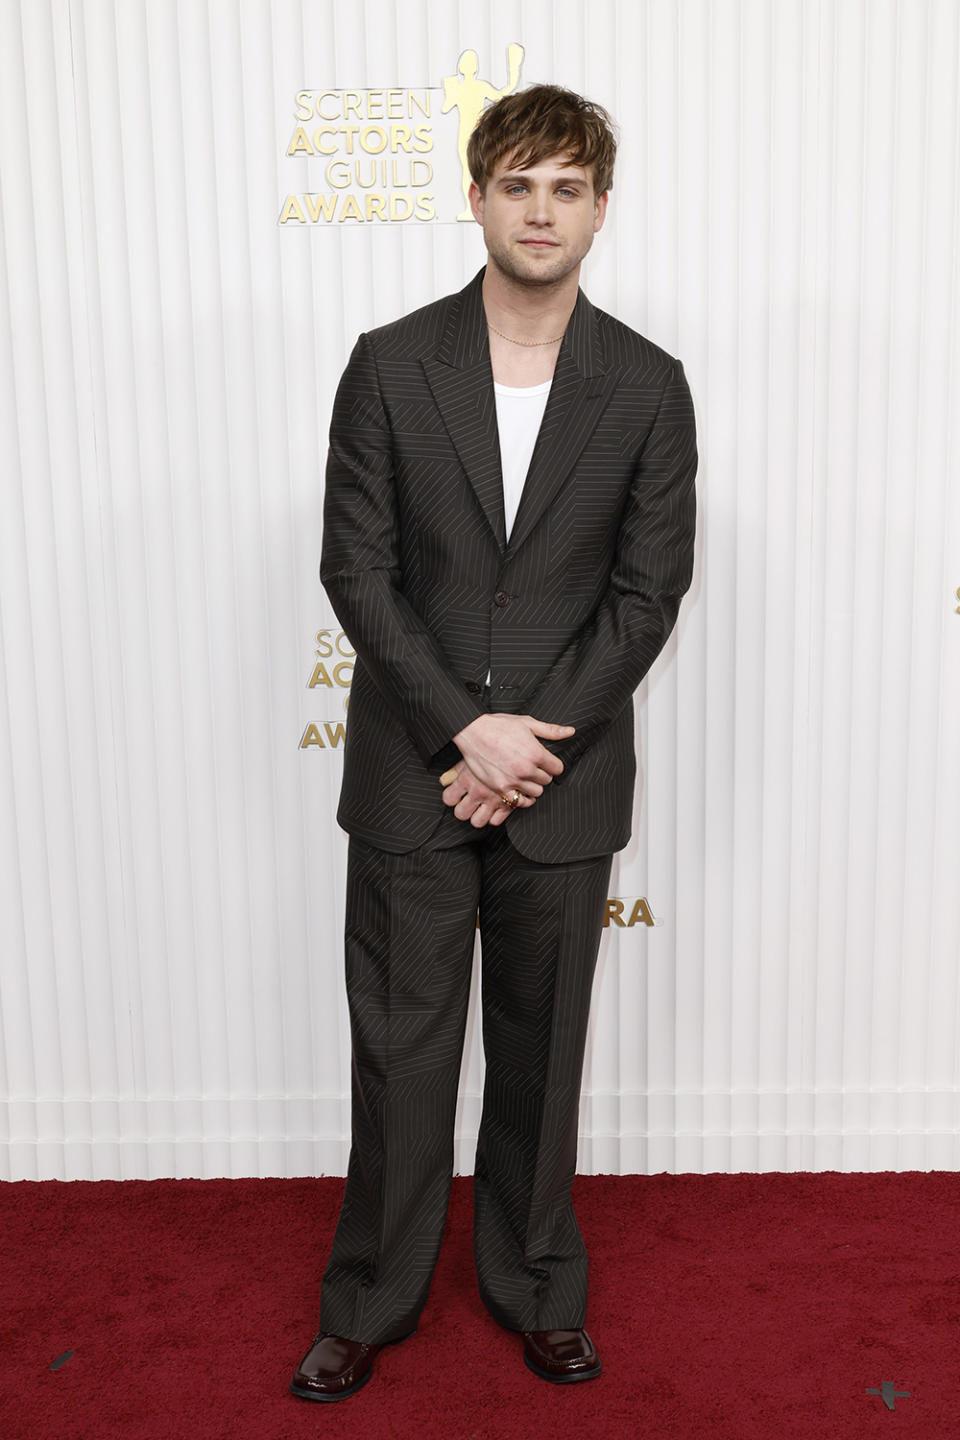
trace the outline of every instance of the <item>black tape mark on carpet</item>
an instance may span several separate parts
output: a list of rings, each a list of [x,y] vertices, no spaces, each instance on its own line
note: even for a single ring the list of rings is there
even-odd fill
[[[910,1398],[912,1392],[901,1392],[895,1391],[894,1382],[884,1381],[881,1385],[881,1389],[867,1389],[866,1394],[881,1396],[888,1410],[895,1410],[895,1398]]]
[[[51,1370],[56,1370],[60,1368],[73,1356],[75,1352],[69,1350],[62,1353],[47,1367]]]

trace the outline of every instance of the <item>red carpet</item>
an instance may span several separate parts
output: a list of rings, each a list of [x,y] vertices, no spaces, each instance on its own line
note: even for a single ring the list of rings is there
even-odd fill
[[[267,1440],[314,1436],[509,1440],[513,1437],[752,1440],[762,1437],[925,1437],[960,1435],[960,1175],[939,1173],[847,1174],[578,1177],[573,1195],[591,1259],[589,1328],[605,1366],[597,1381],[551,1386],[526,1371],[517,1338],[496,1325],[479,1302],[472,1266],[470,1180],[455,1179],[446,1239],[419,1331],[411,1340],[383,1351],[367,1388],[336,1406],[299,1401],[286,1393],[290,1375],[316,1329],[320,1278],[343,1187],[340,1179],[0,1184],[3,1261],[0,1300],[0,1435],[5,1440],[77,1440],[95,1437]],[[894,1385],[894,1411],[876,1394],[884,1381]],[[74,1354],[55,1371],[49,1365],[67,1350]]]

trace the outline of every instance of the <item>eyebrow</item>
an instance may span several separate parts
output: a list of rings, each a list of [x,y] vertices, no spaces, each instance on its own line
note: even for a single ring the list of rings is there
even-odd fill
[[[587,185],[587,177],[581,173],[575,174],[571,173],[559,172],[552,177],[554,183],[568,185]],[[496,183],[514,183],[518,180],[527,180],[532,172],[528,170],[505,171],[501,176],[497,177]]]

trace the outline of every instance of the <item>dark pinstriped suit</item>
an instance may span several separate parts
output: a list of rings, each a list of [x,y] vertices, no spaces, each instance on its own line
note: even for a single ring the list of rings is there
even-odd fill
[[[493,387],[480,273],[464,290],[360,338],[340,384],[331,425],[321,577],[358,657],[351,695],[339,820],[349,835],[346,971],[353,1037],[353,1137],[346,1193],[322,1290],[321,1329],[370,1343],[395,1338],[413,1329],[427,1294],[445,1220],[475,914],[480,906],[486,1079],[475,1175],[475,1247],[481,1296],[498,1321],[519,1330],[580,1327],[585,1314],[587,1259],[569,1197],[576,1160],[578,1104],[589,1003],[611,855],[629,839],[635,774],[632,694],[669,635],[692,574],[696,450],[692,402],[680,362],[579,296],[566,332],[515,523],[507,544]],[[566,767],[532,808],[515,812],[502,828],[476,832],[442,805],[438,776],[458,757],[450,738],[486,708],[577,726],[575,736],[553,746]]]

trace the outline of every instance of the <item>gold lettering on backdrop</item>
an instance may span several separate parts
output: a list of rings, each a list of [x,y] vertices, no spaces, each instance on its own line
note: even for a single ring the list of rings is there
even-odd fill
[[[301,153],[308,154],[312,154],[313,150],[306,132],[302,126],[298,126],[295,130],[287,149],[287,155],[290,156]]]
[[[625,905],[631,903],[615,897],[606,900],[606,911],[603,923],[604,929],[609,928],[611,923],[620,928],[632,928],[640,922],[652,928],[660,923],[654,916],[646,899],[642,896],[633,901],[628,918],[624,918]]]
[[[317,223],[322,215],[324,220],[329,223],[334,219],[338,197],[319,195],[313,196],[308,194],[303,197],[313,223]]]
[[[470,179],[466,165],[466,147],[469,134],[486,105],[518,88],[525,49],[515,42],[506,49],[507,81],[501,90],[478,76],[479,62],[476,50],[463,50],[455,74],[446,77],[436,89],[393,86],[388,88],[299,89],[294,95],[293,126],[286,142],[286,157],[323,167],[309,178],[315,186],[322,173],[322,194],[314,190],[284,196],[277,225],[339,225],[347,223],[423,223],[437,220],[436,184],[444,195],[444,209],[452,212],[451,191],[459,180],[465,205],[457,220],[473,219],[466,202]],[[434,96],[442,91],[441,115],[452,115],[442,128],[441,164],[437,165],[438,141],[433,128]],[[451,145],[454,110],[456,114],[456,146]],[[453,219],[451,212],[439,218]]]
[[[653,916],[646,899],[641,897],[634,901],[628,919],[623,918],[625,902],[621,899],[612,897],[605,900],[606,909],[603,927],[607,929],[611,921],[621,928],[630,928],[640,923],[653,927],[662,924]],[[479,914],[476,921],[479,929]]]
[[[957,587],[956,596],[959,601],[960,599],[960,586]],[[960,605],[958,605],[956,609],[956,613],[960,615]]]
[[[323,722],[323,729],[326,736],[326,742],[321,734],[318,726],[312,722],[307,725],[301,737],[299,748],[303,749],[316,748],[325,749],[329,747],[335,749],[341,746],[345,739],[345,727],[342,721],[335,722]]]
[[[395,88],[388,90],[325,90],[321,91],[299,90],[295,97],[295,119],[305,121],[315,116],[327,122],[339,119],[372,120],[413,118],[418,114],[428,121],[431,117],[431,97],[429,89],[423,90]]]
[[[379,155],[389,147],[391,153],[406,152],[428,153],[434,148],[430,128],[421,124],[413,128],[403,125],[358,127],[353,125],[341,127],[327,125],[315,128],[312,137],[303,126],[295,127],[286,151],[288,156],[305,155],[310,156],[317,155],[332,156],[338,153],[339,142],[343,144],[344,154],[352,156],[361,152],[368,155]],[[328,143],[328,137],[344,136],[343,142],[332,141]],[[359,150],[355,146],[355,139],[359,134]]]
[[[352,172],[345,161],[333,161],[327,168],[326,178],[338,193],[309,193],[286,196],[279,218],[279,224],[355,221],[389,220],[401,222],[414,217],[424,221],[436,218],[434,193],[430,192],[419,193],[412,199],[400,193],[385,194],[391,187],[395,193],[411,188],[421,192],[433,179],[433,167],[425,160],[411,160],[408,169],[402,170],[396,162],[371,160],[366,167],[358,160]],[[362,193],[378,183],[383,190],[361,196],[353,193],[349,188],[354,183]]]
[[[654,926],[656,922],[650,910],[647,902],[645,898],[641,897],[636,900],[627,923],[628,927],[631,927],[640,921],[649,926]]]
[[[334,652],[331,648],[322,652],[318,650],[318,657],[310,678],[307,683],[307,688],[314,689],[319,686],[330,688],[336,687],[347,689],[351,688],[354,668],[354,659],[340,659],[329,670],[325,662]]]
[[[379,154],[385,149],[388,143],[387,131],[382,126],[371,126],[364,129],[361,133],[360,140],[361,146],[367,154]]]
[[[279,223],[284,224],[288,223],[291,219],[295,219],[301,223],[306,223],[306,218],[295,196],[288,196],[282,208]]]
[[[322,629],[315,634],[315,661],[311,675],[307,682],[307,688],[313,690],[320,688],[345,692],[343,703],[344,709],[348,709],[356,652],[345,632]],[[342,720],[307,723],[299,742],[299,749],[336,749],[345,742],[345,726]]]
[[[325,629],[317,632],[315,637],[316,653],[319,658],[327,658],[333,655],[335,651],[343,657],[351,659],[355,658],[356,653],[344,631],[337,632],[335,639],[330,640],[331,630]]]

